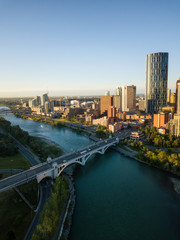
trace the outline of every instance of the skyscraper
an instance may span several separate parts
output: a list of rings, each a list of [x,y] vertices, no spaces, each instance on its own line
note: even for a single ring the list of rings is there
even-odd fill
[[[167,103],[167,91],[168,71],[168,53],[164,52],[158,52],[160,53],[156,53],[148,54],[146,57],[146,93],[145,91],[146,99],[146,112],[152,113],[156,113],[164,107]]]
[[[180,115],[180,78],[179,78],[176,83],[176,99],[175,106],[175,110],[178,115]]]
[[[113,106],[120,110],[121,112],[122,110],[122,93],[121,95],[117,95],[113,96]]]
[[[122,95],[121,94],[121,88],[120,87],[116,87],[115,91],[115,95],[118,96]]]
[[[109,106],[113,106],[113,96],[101,96],[100,105],[100,113],[103,114],[107,114],[107,113]]]
[[[46,93],[42,95],[41,98],[41,105],[45,106],[45,102],[49,100],[48,94]]]
[[[106,90],[108,91],[105,91],[105,96],[110,96],[110,91]]]
[[[122,87],[122,111],[134,111],[136,108],[136,86],[132,85],[133,86],[126,86],[126,85]]]
[[[167,104],[171,103],[170,102],[171,90],[171,89],[168,88],[167,91]]]

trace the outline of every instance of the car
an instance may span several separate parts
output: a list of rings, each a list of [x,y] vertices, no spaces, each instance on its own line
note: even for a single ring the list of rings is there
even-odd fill
[[[67,160],[63,160],[63,163],[67,162],[65,161]]]
[[[87,152],[87,150],[83,150],[85,151],[80,152],[80,156],[81,155]]]

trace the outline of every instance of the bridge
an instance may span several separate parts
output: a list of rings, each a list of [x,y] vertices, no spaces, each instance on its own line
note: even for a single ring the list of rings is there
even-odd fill
[[[12,113],[13,112],[9,109],[0,109],[0,114],[8,113]]]
[[[0,181],[0,192],[16,187],[20,185],[28,182],[36,178],[38,183],[43,179],[47,177],[51,177],[53,179],[57,178],[61,173],[64,169],[70,165],[75,164],[85,165],[90,156],[91,156],[96,153],[103,154],[104,154],[107,149],[112,146],[114,146],[119,142],[119,138],[118,137],[115,137],[100,141],[94,144],[77,151],[70,153],[67,154],[54,159],[50,159],[43,163],[38,164],[34,166],[27,170],[15,175],[4,179]]]

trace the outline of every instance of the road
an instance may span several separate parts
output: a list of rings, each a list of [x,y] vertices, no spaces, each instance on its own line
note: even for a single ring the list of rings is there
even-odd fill
[[[24,171],[21,169],[0,169],[0,173],[18,173]]]
[[[48,199],[48,198],[50,194],[52,184],[52,180],[50,179],[43,179],[40,183],[39,185],[40,189],[40,198],[39,203],[37,208],[36,213],[27,232],[24,238],[24,240],[29,240],[31,239],[34,232],[38,224],[39,220],[40,213],[44,210],[43,209],[44,205]]]
[[[24,146],[17,140],[13,137],[14,136],[9,135],[13,140],[14,145],[18,148],[22,155],[29,161],[32,166],[34,166],[40,163],[41,163],[37,156]]]
[[[50,169],[52,168],[53,163],[55,163],[55,162],[59,165],[64,164],[75,159],[82,158],[82,156],[90,155],[96,151],[100,150],[103,147],[111,145],[116,143],[117,142],[116,137],[114,137],[109,139],[100,141],[90,146],[84,148],[78,151],[71,153],[69,153],[60,157],[56,158],[51,161],[51,163],[46,163],[48,162],[38,164],[23,172],[10,177],[4,179],[0,181],[0,191],[3,191],[8,189],[11,187],[17,186],[27,182],[33,179],[35,179],[38,174],[45,172]],[[122,139],[126,136],[123,134],[124,135],[119,138]]]

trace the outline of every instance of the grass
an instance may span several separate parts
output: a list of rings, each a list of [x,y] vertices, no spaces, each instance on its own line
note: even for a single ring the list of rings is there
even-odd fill
[[[80,124],[78,123],[82,124],[82,122],[78,120],[74,119],[68,120],[70,119],[63,118],[59,118],[61,119],[54,119],[54,121],[59,122],[64,122],[69,123]]]
[[[6,240],[14,239],[23,240],[25,235],[32,220],[34,216],[34,214],[17,193],[12,189],[1,193],[0,194],[0,239]],[[32,203],[31,199],[37,199],[37,186],[38,188],[36,181],[33,181],[29,183],[24,185],[23,185],[19,188],[20,190],[27,198],[32,204],[37,204],[37,201]]]
[[[0,169],[13,169],[11,168],[18,169],[27,169],[31,166],[27,159],[20,153],[15,154],[17,155],[5,157],[0,157]]]

